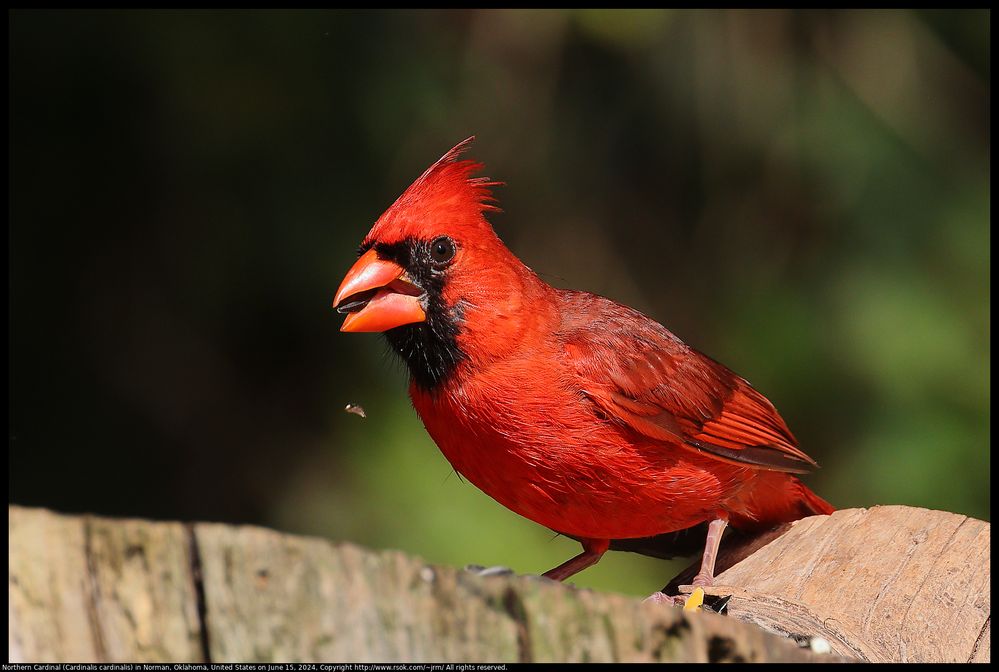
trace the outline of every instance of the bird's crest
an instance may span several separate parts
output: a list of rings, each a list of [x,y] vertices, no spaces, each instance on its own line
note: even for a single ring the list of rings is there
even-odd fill
[[[475,140],[473,135],[459,143],[445,154],[414,181],[377,221],[365,240],[370,241],[391,242],[409,237],[428,238],[439,232],[460,233],[461,229],[490,227],[482,214],[487,211],[499,211],[490,188],[504,184],[485,177],[471,177],[485,166],[474,160],[459,158]]]

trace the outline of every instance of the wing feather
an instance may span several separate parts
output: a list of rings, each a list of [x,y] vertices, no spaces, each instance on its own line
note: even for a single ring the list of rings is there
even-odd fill
[[[600,297],[580,292],[561,291],[563,301],[567,303],[561,335],[567,357],[572,362],[580,389],[601,414],[651,439],[694,450],[723,461],[770,470],[803,473],[819,466],[798,447],[798,443],[772,404],[748,383],[725,367],[689,347],[662,326],[638,312]]]

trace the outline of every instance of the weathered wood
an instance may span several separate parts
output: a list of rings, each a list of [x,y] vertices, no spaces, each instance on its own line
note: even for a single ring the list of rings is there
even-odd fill
[[[830,516],[815,516],[785,526],[766,544],[754,539],[748,548],[730,547],[719,560],[717,582],[707,593],[733,596],[728,604],[728,615],[778,633],[821,637],[828,640],[834,652],[872,662],[952,662],[989,661],[990,653],[990,524],[961,515],[904,506],[883,506],[839,511]],[[691,577],[696,569],[690,568],[681,577]]]
[[[709,614],[689,617],[674,609],[658,608],[627,597],[572,589],[538,577],[482,577],[447,567],[432,567],[399,552],[371,552],[349,544],[334,544],[318,539],[291,537],[260,528],[199,525],[195,529],[202,556],[211,660],[461,661],[465,662],[526,661],[603,662],[733,659],[756,660],[811,660],[813,656],[755,627],[731,627],[734,622]]]
[[[200,634],[187,531],[179,523],[152,523],[145,521],[63,516],[44,510],[10,507],[9,514],[9,660],[106,661],[192,661],[201,659]]]
[[[259,528],[111,520],[57,515],[43,510],[9,507],[9,655],[11,661],[462,661],[833,661],[841,658],[817,655],[755,625],[707,613],[691,615],[622,596],[570,588],[536,577],[479,576],[447,567],[434,567],[395,551],[366,551],[350,544],[280,534]],[[929,545],[951,528],[953,535],[940,549],[969,544],[984,552],[985,579],[960,565],[948,565],[950,599],[921,617],[941,623],[970,604],[988,617],[988,525],[979,521],[937,524],[910,549],[900,543],[902,533],[855,530],[856,525],[882,525],[885,521],[869,512],[842,512],[823,524],[823,518],[805,520],[719,578],[739,586],[729,607],[737,618],[749,619],[749,604],[758,606],[756,620],[773,631],[803,633],[828,614],[862,613],[864,590],[853,591],[849,600],[825,613],[815,606],[840,600],[839,594],[823,592],[819,576],[845,571],[865,576],[876,586],[866,629],[825,625],[836,647],[874,660],[892,626],[877,619],[898,618],[906,599],[925,610],[923,591],[943,585],[925,578]],[[955,640],[967,649],[965,628],[974,629],[975,646],[964,659],[989,661],[989,629],[973,616],[954,615]],[[946,643],[919,644],[918,618],[900,618],[907,659],[939,655]],[[802,591],[780,592],[775,574],[803,573]],[[865,535],[872,543],[862,554],[844,555],[855,545],[847,531]],[[738,575],[741,565],[768,556],[768,569]],[[837,516],[860,516],[843,528]],[[937,514],[943,522],[953,514]]]

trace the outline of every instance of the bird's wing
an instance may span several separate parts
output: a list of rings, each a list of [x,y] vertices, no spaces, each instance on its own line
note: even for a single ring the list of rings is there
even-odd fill
[[[565,352],[576,373],[581,392],[594,403],[596,412],[649,438],[680,445],[724,461],[762,469],[798,473],[807,472],[818,465],[797,447],[797,442],[772,404],[746,381],[722,365],[685,345],[665,328],[640,313],[600,297],[566,292],[566,298],[572,318],[561,334]]]

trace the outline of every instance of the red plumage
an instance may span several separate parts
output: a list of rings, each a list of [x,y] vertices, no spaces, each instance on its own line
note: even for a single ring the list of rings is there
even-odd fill
[[[552,288],[503,246],[482,213],[492,207],[488,179],[471,177],[481,164],[458,160],[466,140],[430,168],[378,219],[361,248],[374,248],[380,264],[397,263],[406,272],[393,282],[416,286],[427,321],[395,326],[386,333],[414,369],[434,357],[434,340],[447,331],[440,382],[427,386],[415,371],[409,394],[428,432],[457,471],[504,506],[551,529],[578,538],[599,557],[609,540],[656,536],[720,518],[738,529],[758,529],[833,509],[793,476],[817,465],[804,453],[771,402],[730,370],[684,344],[666,328],[637,311],[589,293]],[[420,242],[446,240],[453,241],[453,257],[439,270],[434,256],[425,270],[415,265]],[[363,285],[354,279],[358,262],[337,294],[337,305],[389,283]],[[401,245],[413,246],[404,260],[384,261],[383,255]]]

